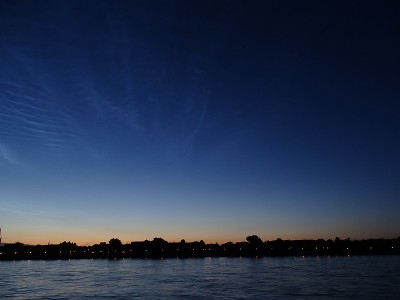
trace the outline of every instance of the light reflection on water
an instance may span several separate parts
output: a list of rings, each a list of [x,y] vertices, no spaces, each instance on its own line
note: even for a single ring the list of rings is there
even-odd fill
[[[259,259],[237,258],[176,259],[154,260],[104,260],[30,261],[0,262],[0,299],[130,299],[134,298],[227,299],[300,299],[304,298],[321,299],[332,298],[351,299],[397,299],[400,292],[400,256],[365,256],[363,257],[347,257],[265,258]]]

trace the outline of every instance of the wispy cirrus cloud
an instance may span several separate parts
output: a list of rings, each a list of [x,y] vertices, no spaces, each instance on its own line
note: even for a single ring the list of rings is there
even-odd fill
[[[0,164],[2,160],[4,164],[5,163],[13,166],[24,167],[25,165],[12,150],[8,147],[2,142],[0,140]]]

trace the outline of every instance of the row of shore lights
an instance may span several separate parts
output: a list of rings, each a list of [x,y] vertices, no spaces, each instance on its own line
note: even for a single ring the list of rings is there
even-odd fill
[[[201,249],[204,251],[212,251],[212,249]],[[72,252],[76,253],[76,251],[69,251],[70,256],[72,253]],[[16,250],[14,253],[15,255],[19,253]],[[95,252],[93,251],[89,252],[92,254],[95,254]],[[291,250],[292,248],[293,247],[289,247],[288,250]],[[326,250],[329,250],[329,247],[326,247]],[[239,251],[242,251],[242,248],[239,248]],[[44,254],[47,254],[47,251],[44,251]],[[346,246],[346,250],[349,250],[348,246],[347,248]],[[372,250],[373,248],[371,247],[368,249]],[[31,250],[30,252],[29,250],[29,254],[32,254]],[[2,253],[4,252],[0,252],[0,255],[4,254]],[[392,246],[391,249],[394,249],[394,246]],[[161,249],[162,252],[164,252],[164,249]],[[99,252],[102,253],[104,252],[100,250]],[[60,254],[62,254],[62,251],[59,251]],[[318,247],[314,248],[317,250],[318,250]],[[86,250],[82,251],[85,253],[86,253]],[[127,253],[124,251],[122,251],[122,253]],[[194,250],[196,249],[192,248],[193,251],[196,251]],[[179,251],[179,248],[175,250]],[[254,249],[257,251],[258,249],[259,248]],[[301,249],[304,250],[303,246]],[[147,248],[145,251],[148,252]],[[323,246],[322,249],[325,249]],[[106,252],[109,253],[110,253],[110,251]],[[224,250],[225,251],[226,251],[225,247]],[[132,252],[132,250],[129,251]]]
[[[204,251],[212,251],[212,249],[201,249]],[[72,254],[72,252],[76,253],[76,251],[69,251],[69,254]],[[16,250],[14,253],[15,255],[19,253]],[[95,254],[95,252],[93,251],[90,252],[91,254]],[[32,254],[32,251],[29,251],[29,254]],[[44,251],[44,254],[47,254],[47,251]],[[103,253],[103,251],[101,250],[98,252]],[[164,249],[161,249],[162,252],[164,252]],[[59,251],[60,254],[62,254],[62,251]],[[0,256],[1,255],[4,253],[0,252]],[[86,250],[82,251],[85,253],[86,253]],[[122,253],[127,253],[124,251],[122,251]],[[193,251],[195,251],[194,247],[192,250]],[[131,253],[134,250],[130,250]],[[147,248],[145,251],[148,252]],[[179,251],[179,248],[176,250]],[[109,253],[110,253],[110,251],[106,252]],[[226,250],[225,248],[224,250]],[[241,251],[241,248],[240,249]]]

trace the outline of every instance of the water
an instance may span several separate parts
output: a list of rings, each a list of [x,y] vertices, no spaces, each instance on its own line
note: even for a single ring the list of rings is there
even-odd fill
[[[398,299],[400,292],[400,256],[361,256],[359,257],[346,257],[264,258],[260,259],[240,258],[175,259],[157,260],[85,260],[55,261],[30,261],[0,262],[0,299],[130,299],[134,298],[161,299],[169,298],[178,299],[332,299]]]

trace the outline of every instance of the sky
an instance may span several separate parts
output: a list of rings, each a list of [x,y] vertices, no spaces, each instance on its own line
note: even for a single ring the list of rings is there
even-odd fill
[[[8,1],[0,0],[0,224],[4,242],[42,243],[70,241],[85,245],[118,238],[125,243],[161,237],[168,241],[199,240],[210,242],[241,241],[254,233],[264,240],[332,238],[396,238],[400,236],[400,90],[400,6],[398,1],[55,1]]]

